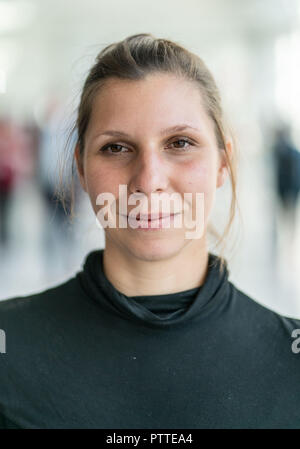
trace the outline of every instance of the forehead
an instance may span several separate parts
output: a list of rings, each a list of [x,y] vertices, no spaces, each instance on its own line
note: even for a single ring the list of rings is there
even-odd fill
[[[85,134],[85,142],[88,144],[92,142],[106,130],[116,130],[128,134],[130,138],[139,140],[157,138],[161,138],[163,130],[176,127],[181,123],[197,129],[198,135],[215,144],[216,138],[214,123],[207,113],[203,104],[203,99],[198,85],[194,82],[168,74],[150,74],[145,79],[136,81],[115,79],[108,79],[95,96],[89,121]]]
[[[152,74],[141,80],[130,80],[108,79],[95,96],[93,103],[90,121],[89,128],[113,126],[120,126],[129,127],[133,130],[142,127],[160,128],[175,125],[179,122],[184,123],[186,122],[193,126],[198,126],[202,123],[207,122],[208,118],[203,105],[203,101],[200,90],[196,83],[173,75],[165,74]]]

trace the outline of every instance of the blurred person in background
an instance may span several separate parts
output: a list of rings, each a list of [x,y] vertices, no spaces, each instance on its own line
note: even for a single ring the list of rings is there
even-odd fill
[[[290,263],[294,263],[292,261],[295,248],[295,241],[299,227],[297,224],[298,203],[300,190],[300,153],[294,144],[291,138],[291,128],[286,124],[281,124],[276,127],[274,131],[274,139],[272,148],[274,167],[275,189],[277,204],[277,214],[275,234],[275,248],[277,255],[277,259],[287,256]],[[283,246],[286,250],[284,255],[280,249]]]
[[[20,125],[9,118],[2,118],[0,121],[0,244],[3,250],[9,250],[10,244],[10,216],[11,206],[15,193],[18,188],[22,188],[22,182],[34,175],[34,157],[28,133]],[[22,227],[18,230],[22,233]]]
[[[57,189],[59,185],[63,189],[67,186],[66,172],[63,168],[61,159],[64,148],[64,138],[62,134],[62,116],[63,106],[57,95],[54,94],[48,98],[46,106],[44,117],[40,125],[40,131],[37,170],[37,180],[45,205],[43,242],[44,248],[42,252],[46,269],[58,273],[68,268],[72,258],[72,251],[73,237],[72,228],[69,223],[67,213],[62,202],[57,198]],[[65,197],[67,209],[71,201],[71,196],[67,196],[69,191],[66,189]]]
[[[9,211],[9,206],[11,197],[15,182],[16,173],[14,163],[14,147],[13,136],[8,121],[2,119],[0,122],[0,238],[1,252],[8,245],[9,231],[9,225],[8,221]]]

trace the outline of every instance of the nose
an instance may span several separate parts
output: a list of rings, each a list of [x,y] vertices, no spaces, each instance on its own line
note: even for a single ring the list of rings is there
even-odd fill
[[[169,184],[166,163],[162,159],[159,154],[153,151],[145,151],[137,156],[134,166],[132,169],[130,180],[128,187],[130,193],[140,192],[148,195],[154,192],[163,192],[167,190]]]

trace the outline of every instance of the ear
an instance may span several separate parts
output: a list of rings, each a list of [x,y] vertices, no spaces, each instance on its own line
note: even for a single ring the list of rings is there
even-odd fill
[[[86,192],[86,186],[84,173],[83,166],[82,157],[80,154],[79,148],[79,144],[77,142],[75,149],[74,156],[78,173],[80,183],[84,191]]]
[[[231,160],[233,153],[233,147],[232,143],[229,139],[226,143],[226,152],[225,149],[221,149],[219,155],[220,163],[217,176],[217,185],[216,183],[217,188],[221,187],[224,183],[229,173],[228,160],[229,159]]]

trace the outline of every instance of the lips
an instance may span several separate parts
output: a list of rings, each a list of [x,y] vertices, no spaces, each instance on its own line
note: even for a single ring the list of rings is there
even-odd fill
[[[122,215],[122,216],[127,218],[127,220],[134,219],[135,219],[138,221],[150,222],[153,221],[166,218],[169,217],[171,218],[172,217],[182,213],[183,212],[178,212],[174,213],[159,213],[153,214],[151,217],[151,214],[137,214],[136,216]]]
[[[137,220],[146,221],[148,221],[160,219],[167,217],[170,217],[174,215],[172,212],[172,214],[168,214],[160,213],[158,214],[138,214],[136,217]]]

